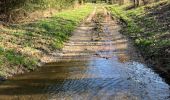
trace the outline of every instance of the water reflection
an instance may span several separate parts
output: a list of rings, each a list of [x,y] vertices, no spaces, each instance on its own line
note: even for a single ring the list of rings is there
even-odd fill
[[[49,99],[54,100],[63,99],[70,100],[76,100],[74,99],[80,100],[81,98],[89,100],[110,100],[108,99],[115,100],[168,100],[170,95],[169,87],[162,79],[159,75],[155,74],[151,69],[147,68],[144,64],[137,62],[131,62],[121,63],[114,57],[110,59],[92,57],[90,61],[80,61],[64,62],[52,64],[36,72],[29,73],[24,75],[19,75],[7,81],[0,85],[0,99],[5,100],[9,100],[13,98],[17,97],[21,100],[21,98],[26,98],[26,100],[33,98],[33,100],[45,100]]]

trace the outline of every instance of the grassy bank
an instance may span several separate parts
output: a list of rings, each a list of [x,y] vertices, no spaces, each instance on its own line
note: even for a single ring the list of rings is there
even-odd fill
[[[170,10],[170,5],[168,2],[168,0],[163,0],[163,1],[135,8],[130,9],[129,5],[125,5],[121,6],[116,5],[108,7],[109,11],[110,10],[114,17],[116,17],[120,19],[123,23],[121,32],[124,34],[125,34],[134,40],[136,46],[138,47],[142,54],[146,59],[146,61],[148,61],[155,65],[161,69],[167,72],[170,72],[170,13],[169,8]]]
[[[63,43],[68,40],[68,39],[73,31],[80,23],[82,21],[88,16],[93,9],[92,5],[86,5],[77,9],[69,10],[58,13],[54,16],[53,17],[38,21],[31,22],[24,24],[14,24],[7,26],[1,26],[0,29],[0,34],[1,32],[0,39],[0,76],[8,76],[13,74],[20,73],[24,71],[28,71],[33,70],[37,67],[37,63],[43,58],[47,56],[49,56],[50,53],[60,49],[63,47]]]

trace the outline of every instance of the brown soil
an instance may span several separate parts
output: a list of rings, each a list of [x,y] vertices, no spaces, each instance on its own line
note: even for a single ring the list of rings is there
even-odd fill
[[[137,55],[135,50],[132,44],[127,38],[120,34],[119,29],[120,31],[120,26],[118,25],[116,20],[113,20],[105,8],[97,8],[94,11],[85,22],[80,25],[73,33],[73,36],[68,40],[70,41],[66,42],[64,47],[61,51],[57,52],[51,53],[52,57],[50,55],[50,58],[46,57],[42,59],[42,62],[47,63],[53,62],[68,61],[68,62],[74,60],[72,61],[79,60],[90,60],[89,57],[89,56],[93,55],[99,57],[108,59],[112,56],[100,54],[100,52],[111,51],[116,52],[120,52],[119,57],[118,57],[120,62],[126,62],[132,59],[134,60],[143,61],[142,58]],[[99,34],[95,34],[94,26],[95,28],[96,26],[96,25],[93,18],[97,16],[96,15],[98,12],[103,13],[104,17],[103,21],[101,21],[102,28],[103,32],[99,32],[100,36],[97,35]],[[127,55],[131,55],[132,56],[127,56]],[[113,45],[115,46],[110,46]],[[131,57],[133,58],[128,58]]]

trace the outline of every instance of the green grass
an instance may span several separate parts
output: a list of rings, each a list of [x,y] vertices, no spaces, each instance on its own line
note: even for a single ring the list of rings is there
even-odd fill
[[[23,67],[26,69],[30,70],[34,70],[36,67],[39,60],[41,60],[41,55],[45,55],[50,53],[56,51],[56,49],[60,49],[63,47],[63,43],[67,41],[73,31],[92,11],[94,7],[90,4],[86,5],[82,6],[77,9],[67,10],[58,13],[52,17],[41,20],[28,23],[24,24],[14,24],[7,27],[1,29],[1,32],[5,33],[0,36],[0,69],[2,69],[0,72],[1,76],[7,75],[6,74],[5,70],[6,68],[9,73],[9,69],[13,69],[13,67],[17,67],[18,68]]]
[[[2,64],[6,62],[2,62],[4,61],[1,59],[5,59],[5,61],[9,61],[7,62],[15,66],[16,65],[22,65],[26,66],[30,69],[32,69],[32,66],[37,62],[34,62],[33,58],[32,60],[28,58],[30,57],[27,57],[24,55],[18,53],[13,50],[7,50],[1,47],[0,48],[0,54],[1,58],[0,63]]]
[[[85,7],[71,11],[72,12],[68,11],[62,12],[58,14],[52,18],[47,20],[43,20],[38,23],[37,23],[40,29],[38,30],[42,30],[42,34],[45,35],[52,37],[55,37],[53,43],[53,47],[57,49],[59,49],[63,47],[63,43],[69,38],[70,35],[71,37],[71,33],[81,21],[85,19],[89,13],[90,12],[92,11],[92,7],[91,6],[87,6]]]
[[[0,48],[0,76],[6,76],[7,73],[4,71],[8,68],[12,70],[12,69],[16,69],[13,67],[21,67],[21,66],[26,69],[30,70],[34,70],[35,68],[36,63],[37,65],[37,60],[36,58],[32,58],[25,55],[20,54],[16,52],[13,50],[7,50],[1,47]]]
[[[121,31],[124,35],[125,34],[130,37],[134,40],[135,44],[141,51],[144,56],[148,59],[156,60],[162,63],[163,63],[163,67],[170,68],[170,58],[168,53],[167,52],[167,51],[170,46],[170,40],[168,37],[169,33],[170,35],[170,30],[168,27],[168,21],[170,21],[170,17],[164,15],[169,12],[167,11],[169,10],[164,8],[167,6],[170,6],[170,4],[167,3],[167,0],[166,0],[159,2],[150,4],[145,6],[140,6],[140,7],[128,10],[126,8],[130,5],[119,6],[117,5],[106,7],[110,10],[114,17],[118,18],[119,19],[125,23]],[[154,12],[159,12],[157,11],[163,12],[160,14],[160,15]],[[165,20],[162,18],[161,18],[161,14],[163,15],[166,20]],[[161,8],[165,10],[163,11],[161,11]]]

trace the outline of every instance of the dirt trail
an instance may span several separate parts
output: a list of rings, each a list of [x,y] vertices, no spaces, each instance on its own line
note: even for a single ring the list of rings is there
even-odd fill
[[[92,21],[92,17],[90,18],[76,29],[73,35],[63,48],[62,53],[57,54],[61,56],[55,59],[62,62],[47,63],[44,67],[34,72],[28,73],[22,75],[18,75],[6,81],[0,85],[0,99],[7,100],[47,100],[169,100],[170,92],[169,87],[159,75],[155,73],[149,68],[144,64],[139,54],[137,54],[131,43],[124,36],[119,33],[120,28],[116,21],[111,18],[108,13],[104,8],[97,8],[96,13],[102,11],[103,18],[105,18],[101,21],[102,27],[102,33],[100,33],[100,37],[96,34],[94,32],[95,23]],[[94,11],[93,13],[91,16],[94,16]]]
[[[106,58],[107,59],[112,57],[114,55],[106,54],[101,53],[104,52],[112,52],[119,53],[119,59],[126,62],[128,60],[132,59],[132,58],[128,58],[133,56],[133,61],[135,58],[136,60],[140,59],[140,62],[142,58],[137,55],[135,50],[133,46],[129,42],[126,37],[125,37],[119,33],[120,27],[117,23],[117,21],[112,19],[111,17],[105,8],[95,8],[95,9],[83,24],[80,25],[73,33],[73,35],[65,45],[61,52],[51,54],[54,56],[54,57],[52,61],[52,62],[66,61],[79,60],[89,60],[89,57],[93,56],[97,56],[102,58]],[[103,27],[102,28],[103,32],[101,34],[100,32],[100,37],[96,36],[98,35],[94,33],[93,29],[95,26],[94,22],[93,21],[93,17],[95,16],[96,12],[100,12],[98,11],[103,10],[104,13],[103,13],[105,17],[103,22],[101,23]],[[134,55],[132,56],[126,56],[128,55]],[[54,60],[55,58],[55,61],[53,61]]]

